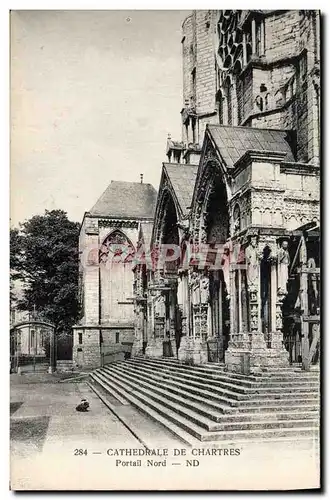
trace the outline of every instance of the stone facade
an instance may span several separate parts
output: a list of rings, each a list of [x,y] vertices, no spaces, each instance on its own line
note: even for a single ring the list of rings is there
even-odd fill
[[[182,139],[187,149],[194,143],[202,144],[206,124],[248,125],[254,127],[287,129],[296,131],[295,145],[298,161],[318,163],[319,152],[320,62],[320,14],[316,11],[264,11],[195,11],[183,22],[183,108],[181,112],[183,125]]]
[[[156,192],[150,184],[112,182],[90,212],[85,213],[80,232],[79,248],[80,252],[80,299],[81,317],[74,329],[73,356],[74,366],[78,368],[91,369],[99,366],[113,354],[130,357],[135,337],[135,303],[133,299],[134,276],[132,259],[136,250],[139,224],[152,222]]]
[[[79,365],[91,368],[101,364],[104,352],[118,351],[118,330],[122,345],[132,343],[132,354],[150,357],[176,357],[187,364],[224,363],[228,370],[247,374],[289,365],[288,341],[290,325],[294,324],[298,335],[308,337],[308,327],[298,330],[306,311],[302,304],[298,275],[314,276],[313,285],[304,286],[305,296],[310,295],[314,310],[319,310],[316,276],[318,271],[320,95],[319,11],[195,11],[184,21],[182,29],[183,79],[182,136],[179,142],[168,136],[166,154],[170,163],[163,163],[159,191],[148,218],[145,211],[133,214],[133,206],[119,217],[113,207],[104,214],[104,194],[98,209],[86,214],[82,226],[80,248],[88,263],[81,271],[83,318],[75,329],[74,357]],[[125,240],[136,256],[143,247],[149,257],[146,261],[136,260],[131,269],[123,263],[117,268],[102,269],[102,247],[116,237],[120,243]],[[166,245],[172,248],[172,259],[161,260],[157,251]],[[308,262],[312,263],[311,270],[303,272]],[[95,246],[96,253],[85,252]]]
[[[287,338],[286,321],[294,316],[299,293],[294,284],[299,268],[297,258],[306,227],[313,228],[307,253],[311,260],[319,262],[317,243],[317,229],[319,222],[319,64],[319,13],[315,11],[194,11],[183,23],[183,78],[182,141],[168,141],[167,155],[171,159],[180,144],[177,166],[178,172],[184,168],[183,162],[199,165],[190,192],[189,208],[183,213],[179,200],[186,178],[178,173],[169,177],[164,166],[158,197],[151,246],[176,242],[181,248],[180,256],[172,266],[146,273],[147,311],[147,343],[144,354],[154,357],[174,356],[187,363],[225,362],[228,370],[246,373],[256,373],[271,367],[289,365],[289,356],[285,343]],[[215,257],[221,265],[216,267],[201,254],[203,246],[222,247]],[[283,253],[290,264],[280,264]]]

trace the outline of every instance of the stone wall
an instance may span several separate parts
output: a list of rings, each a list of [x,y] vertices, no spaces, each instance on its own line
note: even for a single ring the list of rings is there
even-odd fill
[[[183,39],[182,40],[182,51],[183,73],[183,99],[182,106],[184,107],[186,101],[190,103],[190,100],[193,96],[192,75],[191,74],[194,66],[195,54],[194,40],[193,19],[193,15],[189,15],[183,23],[182,28]]]
[[[101,366],[100,334],[99,329],[95,328],[74,327],[74,334],[73,357],[73,366],[76,368],[80,368],[93,369],[97,367]],[[79,333],[82,337],[82,343],[79,343]]]
[[[214,33],[214,28],[216,11],[207,11],[199,10],[195,12],[196,20],[196,108],[197,114],[209,113],[210,111],[214,111],[215,105],[215,99],[216,87],[214,45],[215,40]]]
[[[271,59],[276,58],[276,59],[288,57],[288,55],[298,53],[299,49],[299,25],[300,21],[299,10],[292,10],[290,11],[276,11],[265,18],[265,55],[267,59]]]
[[[109,328],[100,330],[102,331],[103,346],[109,347],[114,346],[133,344],[134,339],[134,327],[133,325],[130,327],[124,328],[121,326],[116,326]]]
[[[319,163],[319,99],[314,88],[312,74],[319,57],[319,34],[317,28],[317,18],[315,11],[283,10],[266,14],[264,21],[265,31],[265,47],[264,54],[249,64],[238,77],[233,77],[232,94],[232,113],[234,125],[240,124],[263,128],[274,128],[293,129],[297,131],[297,161]],[[194,102],[198,116],[197,133],[199,142],[202,142],[206,123],[219,123],[218,106],[216,99],[218,71],[215,64],[217,47],[215,33],[220,11],[197,10],[183,22],[183,102]],[[223,104],[224,124],[227,124],[227,103],[225,98]],[[299,60],[306,57],[306,77],[301,75],[304,63]],[[263,111],[257,106],[256,99],[262,97],[263,101]],[[265,85],[267,90],[262,96],[260,92],[261,83]],[[186,134],[183,126],[183,139]],[[249,23],[245,30],[250,30]],[[195,82],[193,72],[195,67]]]

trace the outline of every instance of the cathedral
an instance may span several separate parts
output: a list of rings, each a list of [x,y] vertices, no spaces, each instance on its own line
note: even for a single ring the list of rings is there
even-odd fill
[[[320,163],[320,16],[318,11],[199,10],[186,17],[182,27],[183,89],[181,116],[182,138],[168,137],[158,192],[149,184],[142,182],[112,182],[89,212],[84,213],[80,235],[80,291],[81,317],[74,329],[73,361],[76,367],[90,369],[115,361],[142,356],[146,359],[172,358],[189,365],[205,365],[221,363],[228,371],[247,375],[256,374],[267,368],[284,368],[294,364],[306,370],[319,361],[320,341],[319,279]]]

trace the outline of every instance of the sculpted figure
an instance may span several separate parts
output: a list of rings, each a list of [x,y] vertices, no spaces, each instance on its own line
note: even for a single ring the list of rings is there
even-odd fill
[[[229,247],[226,243],[224,246],[222,258],[221,263],[226,290],[226,294],[228,299],[230,298],[230,249]]]
[[[318,304],[318,288],[317,284],[318,278],[316,273],[310,273],[308,276],[309,280],[309,284],[311,289],[310,297],[311,301],[311,306],[314,311],[316,311]],[[315,259],[312,257],[310,257],[307,262],[307,267],[311,269],[317,268],[316,267]]]
[[[247,280],[249,288],[257,287],[259,275],[259,263],[257,243],[257,236],[251,236],[250,243],[246,249],[246,253],[247,275]]]
[[[288,250],[288,240],[283,240],[281,247],[278,252],[278,288],[278,292],[283,294],[287,294],[288,271],[288,267],[290,263],[290,258]]]
[[[208,276],[204,275],[201,280],[200,283],[200,287],[201,303],[203,304],[207,304],[209,301],[209,280]]]
[[[191,275],[191,290],[192,304],[195,305],[199,303],[199,282],[198,275],[194,270],[193,273]]]

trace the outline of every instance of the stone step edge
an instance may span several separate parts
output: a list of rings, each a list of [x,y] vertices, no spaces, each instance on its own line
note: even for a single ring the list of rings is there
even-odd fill
[[[191,447],[195,445],[199,442],[196,438],[177,425],[171,422],[167,422],[167,420],[160,414],[148,406],[144,404],[133,396],[125,391],[125,389],[119,388],[124,398],[128,400],[133,406],[149,416],[153,420],[162,425],[172,433],[176,437],[185,444]],[[145,447],[149,448],[148,446]]]
[[[266,429],[245,430],[237,431],[239,430],[231,431],[220,431],[220,433],[227,434],[224,439],[220,436],[218,431],[209,432],[208,434],[203,436],[202,442],[204,444],[212,442],[212,434],[214,437],[214,443],[221,437],[221,443],[227,441],[232,443],[235,442],[241,442],[246,439],[248,443],[253,442],[260,442],[259,435],[265,439],[273,440],[273,434],[275,439],[287,438],[291,435],[291,442],[294,437],[296,441],[299,441],[305,437],[309,437],[311,439],[316,440],[316,435],[318,436],[319,432],[316,427],[304,427],[300,428],[288,428]],[[247,433],[253,434],[253,436],[245,437]],[[231,434],[236,437],[229,438],[230,433]],[[243,438],[238,436],[244,436]]]
[[[125,379],[124,381],[136,390],[154,401],[159,405],[163,405],[183,417],[187,415],[192,422],[210,432],[217,431],[227,431],[222,427],[229,426],[231,427],[236,425],[257,427],[256,426],[268,425],[267,429],[287,428],[291,424],[298,423],[298,427],[306,423],[308,419],[304,419],[300,420],[296,418],[290,419],[283,419],[252,421],[243,421],[239,420],[236,422],[227,422],[215,420],[215,421],[208,418],[197,413],[192,410],[188,410],[180,403],[176,401],[167,402],[166,398],[158,394],[153,394],[152,388],[141,388],[138,383]],[[117,379],[122,380],[119,375]],[[312,418],[309,422],[315,421]],[[227,429],[231,431],[235,429]]]
[[[288,367],[278,367],[266,368],[261,372],[256,374],[246,375],[238,373],[225,370],[225,365],[223,364],[210,363],[193,365],[187,364],[178,360],[177,358],[173,357],[169,358],[165,357],[155,358],[140,356],[135,356],[130,360],[139,360],[148,362],[153,363],[160,363],[170,365],[179,366],[184,368],[188,370],[193,369],[218,373],[226,373],[231,374],[235,377],[245,378],[254,377],[259,379],[261,377],[268,374],[278,374],[282,373],[288,375],[294,374],[311,375],[319,375],[320,369],[315,369],[307,371],[292,366]]]
[[[271,389],[268,394],[262,391],[261,395],[258,391],[250,395],[254,397],[242,397],[240,398],[234,397],[238,394],[229,392],[225,389],[222,391],[215,391],[210,395],[213,396],[215,394],[220,398],[224,399],[225,398],[229,401],[228,405],[235,405],[235,407],[245,402],[258,401],[268,400],[272,400],[276,401],[284,399],[289,399],[297,394],[301,397],[306,398],[315,395],[313,391],[309,392],[291,392],[287,393],[284,391],[280,393],[272,393]],[[195,390],[203,391],[204,394],[210,392],[207,388],[195,386],[197,385],[193,383],[189,385]],[[142,370],[135,369],[137,370],[133,370],[133,374],[139,374],[140,378],[148,376],[144,373],[140,374]],[[118,366],[118,369],[125,373],[126,373],[123,367],[128,365],[112,365],[114,366]],[[103,368],[111,370],[111,365],[108,365]],[[173,386],[173,382],[177,382],[178,377],[171,380]],[[274,396],[274,398],[267,398],[267,396]],[[184,385],[179,381],[180,386]],[[288,397],[280,398],[284,395]],[[155,376],[152,372],[152,375],[155,379]],[[159,383],[165,383],[164,381]],[[245,394],[244,396],[249,396]],[[230,393],[228,396],[228,392]],[[315,396],[313,399],[315,400]]]
[[[288,409],[281,418],[274,419],[275,413],[268,412],[252,413],[245,413],[222,416],[221,420],[211,420],[213,429],[206,428],[207,431],[215,431],[226,430],[221,428],[221,426],[228,425],[249,425],[253,426],[262,425],[271,425],[275,424],[275,430],[281,422],[305,422],[309,420],[317,421],[317,415],[312,411],[308,411],[308,416],[306,419],[298,418],[297,411],[291,416],[295,418],[290,418],[290,413]],[[161,398],[154,398],[150,396],[151,390],[147,392],[141,390],[140,392],[160,404],[162,403]],[[173,403],[180,407],[185,404],[174,400]],[[182,413],[172,406],[172,409],[183,416]],[[183,407],[184,416],[188,414]],[[205,426],[193,421],[199,425],[204,428]],[[199,415],[197,420],[197,421],[201,421]],[[301,411],[300,414],[306,414],[305,412]],[[232,421],[235,417],[236,421]],[[252,417],[252,421],[248,419]],[[276,415],[281,415],[281,412]],[[287,428],[285,425],[283,428]]]
[[[199,401],[200,403],[208,405],[214,408],[214,404],[210,403],[210,401],[214,402],[219,401],[222,403],[225,398],[219,394],[217,398],[214,398],[214,394],[209,391],[202,390],[198,395],[194,394],[190,394],[189,389],[179,381],[178,386],[173,386],[173,383],[171,384],[174,391],[182,391],[182,386],[185,394],[192,399],[198,400],[198,397],[202,397],[206,399],[206,401]],[[241,406],[249,405],[254,406],[257,404],[265,405],[265,401],[271,401],[274,405],[279,399],[284,400],[280,398],[272,399],[262,398],[251,398],[247,400],[241,400],[240,402],[228,400],[229,405],[236,405],[227,407],[228,412],[232,412],[233,409],[237,410]],[[145,383],[150,384],[152,379],[155,385],[171,392],[174,392],[169,389],[169,385],[161,379],[157,378],[157,375],[152,374],[152,377],[149,377],[145,374],[138,373],[134,370],[130,370],[129,374],[134,377],[135,376]],[[113,370],[116,369],[123,375],[127,375],[127,371],[124,370],[123,366],[118,366],[115,368],[105,367],[104,370],[112,375]],[[207,395],[211,398],[209,402],[207,399]],[[292,392],[288,395],[292,398]],[[314,397],[311,401],[315,401]],[[286,400],[290,398],[283,398]],[[306,395],[310,397],[310,394]],[[223,404],[219,406],[223,407]]]
[[[192,386],[195,382],[201,385],[206,385],[214,382],[214,380],[209,381],[205,378],[194,376],[190,377],[187,373],[183,377],[181,373],[175,372],[169,369],[159,369],[158,372],[163,374],[175,380],[177,379],[184,380],[191,383]],[[258,388],[250,388],[246,387],[238,386],[231,384],[226,381],[217,381],[217,384],[214,384],[214,387],[220,387],[224,389],[227,389],[230,394],[236,394],[244,396],[249,395]],[[128,366],[140,372],[146,372],[154,375],[154,370],[147,366],[143,366],[129,363],[123,366],[129,367]],[[223,384],[223,386],[220,385]]]
[[[116,391],[108,386],[105,385],[105,381],[101,382],[98,381],[98,383],[101,387],[118,401],[121,405],[125,406],[129,405],[129,402],[125,399]],[[90,373],[90,379],[91,377],[93,381],[94,379],[94,373]]]
[[[305,435],[308,431],[314,433],[318,430],[314,427],[292,428],[281,428],[268,430],[260,429],[253,430],[215,431],[206,431],[193,423],[171,411],[165,414],[169,415],[169,413],[174,414],[171,418],[175,419],[176,422],[181,422],[184,426],[188,425],[184,422],[187,421],[189,425],[188,428],[195,433],[190,435],[196,439],[198,435],[198,442],[206,443],[209,444],[213,437],[221,437],[221,443],[228,441],[228,442],[239,441],[236,437],[226,438],[231,435],[235,436],[239,435],[241,439],[245,440],[250,443],[250,433],[254,434],[254,438],[258,435],[268,434],[266,437],[270,438],[269,434],[271,434],[276,436],[276,433],[281,433],[282,435],[276,437],[283,437],[288,434],[295,437],[301,433]],[[156,420],[158,421],[161,416],[166,423],[168,421],[161,415],[166,412],[157,404],[153,401],[150,401],[149,398],[144,397],[148,402],[147,410],[151,409],[156,416]],[[133,404],[137,405],[139,407],[144,411],[142,407],[146,407],[146,405],[139,399],[129,394]],[[168,429],[172,430],[170,426],[174,425],[178,428],[178,425],[173,423],[172,419],[168,423]],[[224,440],[222,434],[227,435]],[[187,433],[189,432],[182,429],[180,424],[180,428]],[[152,409],[157,406],[157,410]],[[120,385],[126,385],[121,382]]]
[[[175,364],[171,365],[168,363],[158,363],[150,362],[143,360],[137,360],[136,358],[132,358],[126,361],[130,364],[136,366],[144,366],[149,368],[154,367],[158,369],[162,369],[171,370],[188,375],[192,374],[192,376],[198,377],[202,375],[205,377],[209,376],[212,380],[217,380],[221,381],[223,378],[227,378],[231,381],[237,383],[245,384],[259,384],[260,380],[257,381],[243,378],[231,377],[229,372],[210,373],[209,371],[190,369],[186,369],[179,365]]]
[[[189,435],[189,442],[185,443],[191,446],[195,446],[203,444],[210,446],[212,440],[204,441],[196,438],[179,427],[171,421],[169,422],[158,413],[147,406],[135,398],[130,394],[123,396],[130,400],[132,404],[158,422],[161,423],[174,434],[182,440],[182,437],[173,432],[173,425],[186,434]],[[243,430],[240,439],[234,438],[221,440],[221,444],[226,444],[237,443],[248,444],[251,442],[274,442],[292,440],[292,437],[284,436],[271,436],[262,437],[263,430],[256,430],[252,432],[255,434],[261,434],[261,436],[257,438],[254,436],[252,441],[248,431]],[[306,430],[310,430],[314,431],[314,428],[308,429],[309,428],[295,429],[289,428],[284,431],[290,431],[286,434],[292,434],[292,432],[301,431],[306,432]],[[315,436],[308,436],[304,435],[298,439],[301,440],[311,440],[315,441]],[[237,435],[238,431],[227,431],[227,434],[232,433]],[[219,445],[219,441],[215,441],[214,444]],[[119,389],[125,393],[125,389]]]
[[[204,373],[204,374],[208,373],[217,376],[227,376],[240,381],[248,383],[259,383],[263,381],[263,379],[272,380],[271,373],[267,371],[257,375],[245,375],[223,370],[223,369],[218,370],[207,365],[186,365],[177,361],[163,361],[168,358],[153,358],[134,357],[127,361],[134,363],[146,364],[159,367],[159,365],[169,368],[171,366],[181,370],[187,373],[194,372],[197,374]],[[319,372],[288,371],[288,372],[282,375],[282,377],[290,378],[290,376],[299,379],[299,374],[303,377],[307,377],[307,380],[318,379]],[[273,373],[277,377],[281,376],[281,372],[277,371]],[[125,363],[125,361],[121,361],[120,363]],[[312,373],[313,377],[309,377]]]
[[[131,387],[134,391],[140,395],[149,399],[156,403],[157,405],[161,405],[169,409],[169,411],[173,412],[195,425],[199,426],[205,430],[209,431],[210,427],[214,427],[218,424],[216,421],[211,419],[185,407],[181,404],[177,402],[173,401],[167,400],[159,394],[154,393],[152,386],[148,388],[143,387],[136,382],[132,381],[132,377],[121,377],[120,374],[115,376],[116,375],[112,374],[116,382],[122,382]],[[135,394],[137,398],[139,397]]]
[[[184,404],[178,398],[184,400],[185,395],[187,400],[191,396],[195,399],[190,399],[190,404],[195,406],[195,400],[197,400],[200,407],[207,413],[212,414],[211,410],[218,412],[213,414],[218,414],[221,418],[224,414],[227,417],[237,417],[241,416],[244,418],[249,412],[245,410],[246,406],[232,407],[227,407],[221,406],[217,407],[217,404],[213,401],[208,401],[204,397],[205,401],[198,401],[198,396],[192,395],[180,389],[176,388],[179,392],[179,395],[168,390],[167,390],[165,382],[159,381],[156,378],[157,386],[157,390],[159,394],[169,393],[170,399],[179,404]],[[270,408],[278,408],[278,412],[275,409],[274,413],[288,413],[292,406],[300,410],[294,412],[295,414],[304,411],[304,406],[297,406],[293,405],[284,405],[283,407],[279,407],[266,405],[262,406],[263,411],[258,413],[272,414],[272,411],[266,411]],[[147,385],[147,388],[152,389],[154,387],[152,383],[149,379],[143,378],[143,382]],[[113,371],[106,370],[106,373],[101,372],[104,377],[108,380],[108,376],[112,377]],[[248,408],[253,416],[259,412],[253,411],[257,406],[250,406]],[[120,371],[120,374],[125,376],[126,372]],[[317,411],[317,408],[308,411],[310,412]],[[134,377],[134,373],[130,372],[130,376]],[[219,413],[220,408],[223,410]]]
[[[195,399],[201,397],[207,399],[207,396],[213,396],[213,403],[218,401],[220,405],[224,407],[225,405],[224,400],[228,406],[225,410],[230,411],[234,408],[239,404],[239,400],[235,399],[229,399],[226,395],[216,394],[217,398],[214,398],[214,394],[209,391],[195,387],[192,388],[196,391],[201,391],[197,393],[199,394],[189,392],[189,386],[184,385],[184,384],[180,382],[173,388],[177,391],[178,390],[183,391],[186,395]],[[156,378],[156,375],[151,376],[149,375],[139,373],[139,378],[146,382],[150,383],[150,379],[156,384],[160,385],[171,392],[168,388],[168,386],[164,380]],[[105,367],[105,371],[111,374],[115,368]],[[117,370],[124,375],[128,372],[123,369],[118,367]],[[133,370],[133,372],[129,372],[134,375],[137,375]]]
[[[218,386],[222,384],[231,391],[240,394],[249,395],[260,391],[264,392],[268,391],[271,392],[275,389],[282,389],[285,383],[284,387],[302,389],[316,389],[320,386],[315,381],[315,386],[313,386],[314,382],[310,381],[302,381],[300,380],[294,381],[294,385],[291,380],[283,382],[279,381],[268,387],[260,383],[256,383],[256,385],[251,387],[243,386],[238,384],[233,380],[234,383],[223,379],[212,377],[211,381],[204,377],[196,375],[191,375],[187,373],[181,373],[177,370],[172,370],[168,367],[164,368],[158,367],[158,372],[169,374],[174,377],[178,377],[183,378],[188,381],[200,381],[205,384],[212,382],[217,382],[213,385]],[[152,369],[149,365],[137,363],[133,363],[128,361],[125,366],[138,367],[146,371],[147,370],[151,373],[153,373]]]
[[[176,395],[175,393],[171,393],[162,387],[158,387],[156,393],[154,385],[144,381],[144,388],[151,392],[153,391],[160,396],[165,395],[173,403],[180,404],[187,407],[188,411],[194,411],[200,415],[208,419],[213,422],[218,422],[222,414],[220,411],[216,412],[215,409],[209,408],[201,403],[195,403],[194,401],[185,399],[181,396]],[[105,384],[108,379],[106,375],[102,374],[102,376],[105,380]],[[129,380],[134,380],[132,376]],[[98,374],[100,377],[101,375],[99,372]],[[110,373],[107,375],[110,376]],[[212,419],[211,414],[213,417]],[[196,410],[193,409],[196,408]]]

